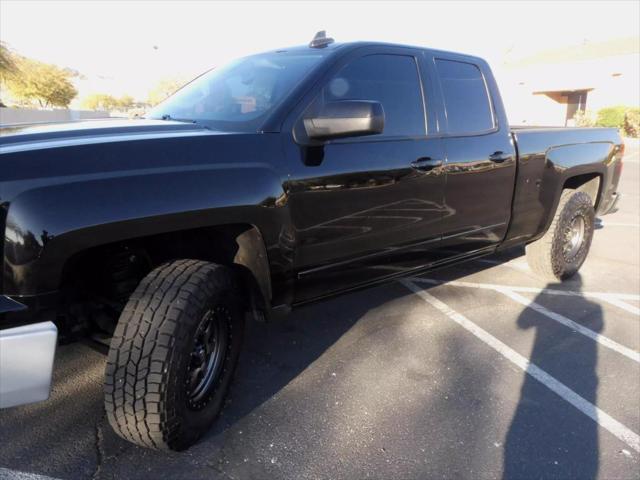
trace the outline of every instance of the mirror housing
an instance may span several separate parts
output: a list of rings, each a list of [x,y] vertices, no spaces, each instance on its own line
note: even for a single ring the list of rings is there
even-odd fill
[[[315,140],[326,140],[338,138],[362,136],[383,133],[385,118],[383,107],[379,102],[358,100],[346,100],[326,103],[320,112],[313,117],[304,119],[304,125],[308,138]]]

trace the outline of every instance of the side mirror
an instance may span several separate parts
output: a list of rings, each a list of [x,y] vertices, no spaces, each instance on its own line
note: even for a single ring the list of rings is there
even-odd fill
[[[362,136],[383,133],[385,118],[383,106],[377,101],[346,100],[326,103],[318,114],[311,118],[304,119],[304,127],[309,138],[315,140],[326,140],[336,138]]]

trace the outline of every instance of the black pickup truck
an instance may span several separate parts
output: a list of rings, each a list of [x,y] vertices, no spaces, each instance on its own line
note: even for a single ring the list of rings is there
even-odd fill
[[[585,260],[593,236],[595,215],[614,211],[624,146],[616,129],[540,128],[510,129],[496,83],[487,62],[472,56],[414,47],[375,43],[338,44],[320,35],[309,45],[250,56],[205,73],[138,120],[108,120],[34,126],[4,126],[0,140],[0,216],[2,277],[0,283],[0,407],[47,399],[58,334],[64,342],[89,337],[109,344],[104,391],[107,419],[119,435],[142,446],[163,449],[185,449],[210,427],[222,407],[240,353],[245,319],[264,320],[308,302],[384,280],[448,265],[523,244],[532,270],[554,280],[571,277]]]

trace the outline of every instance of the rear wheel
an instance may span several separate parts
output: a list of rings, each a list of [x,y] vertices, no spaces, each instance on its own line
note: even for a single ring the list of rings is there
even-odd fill
[[[244,326],[244,317],[239,300],[239,295],[230,271],[222,266],[195,260],[179,260],[160,266],[145,277],[132,295],[121,315],[111,343],[105,377],[105,406],[110,424],[121,437],[142,446],[159,449],[182,450],[196,442],[209,428],[221,410],[239,354]]]
[[[577,272],[585,260],[589,250],[593,236],[595,216],[592,199],[587,193],[573,190],[565,190],[562,194],[553,221],[544,236],[526,247],[526,255],[529,266],[537,274],[545,279],[554,281],[568,279]]]

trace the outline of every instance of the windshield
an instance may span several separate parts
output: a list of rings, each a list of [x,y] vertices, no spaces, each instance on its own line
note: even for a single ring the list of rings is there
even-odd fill
[[[146,118],[159,119],[190,120],[217,129],[235,131],[255,131],[269,112],[273,110],[284,98],[321,60],[322,55],[313,53],[293,54],[283,52],[256,55],[237,60],[223,67],[209,71],[188,84],[149,112]]]

